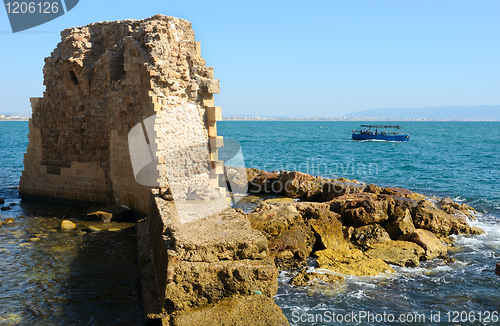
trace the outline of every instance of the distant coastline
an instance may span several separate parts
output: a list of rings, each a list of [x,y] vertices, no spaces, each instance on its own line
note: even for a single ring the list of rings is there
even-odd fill
[[[29,121],[30,118],[1,118],[0,116],[0,121]]]
[[[29,116],[21,115],[4,115],[0,114],[0,121],[27,121],[31,118]]]
[[[462,122],[499,122],[500,120],[494,119],[430,119],[420,118],[398,119],[363,118],[319,118],[315,117],[311,118],[285,118],[263,117],[256,116],[242,117],[224,117],[223,115],[222,120],[225,121],[337,121],[360,122],[388,122],[392,121],[399,122]]]

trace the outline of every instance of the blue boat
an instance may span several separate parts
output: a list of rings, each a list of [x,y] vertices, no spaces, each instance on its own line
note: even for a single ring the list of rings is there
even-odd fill
[[[405,142],[409,141],[411,134],[407,133],[400,132],[401,126],[397,125],[361,125],[360,131],[353,130],[352,137],[353,140],[375,140],[384,141]]]

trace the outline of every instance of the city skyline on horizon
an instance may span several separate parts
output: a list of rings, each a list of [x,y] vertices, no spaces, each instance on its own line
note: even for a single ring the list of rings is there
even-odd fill
[[[214,4],[201,1],[165,3],[147,1],[142,3],[125,0],[118,7],[111,2],[88,0],[78,4],[73,10],[54,20],[24,32],[11,33],[6,12],[0,9],[0,39],[4,47],[10,50],[0,52],[0,114],[29,114],[31,110],[29,98],[43,96],[43,72],[44,58],[49,56],[60,41],[60,32],[64,29],[101,21],[141,19],[161,14],[182,18],[191,22],[196,35],[196,40],[201,42],[201,53],[208,66],[213,66],[215,75],[220,81],[221,93],[215,96],[215,105],[220,106],[226,115],[240,115],[244,114],[309,116],[326,115],[336,116],[378,108],[496,105],[500,104],[500,62],[497,58],[500,53],[500,44],[493,41],[500,26],[496,13],[500,11],[500,2],[490,1],[441,3],[416,1],[397,2],[384,0],[376,2],[362,0],[354,2],[336,1],[316,1],[308,3],[291,0],[286,7],[277,2],[255,1],[251,3],[223,1]]]

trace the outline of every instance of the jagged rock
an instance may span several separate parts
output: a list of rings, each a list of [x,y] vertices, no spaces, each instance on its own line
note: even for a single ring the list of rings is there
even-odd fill
[[[267,239],[269,244],[270,256],[275,258],[278,267],[290,267],[303,265],[306,263],[305,259],[310,255],[315,239],[314,232],[305,222],[301,214],[297,209],[295,205],[263,205],[247,216],[250,221],[252,228],[263,232]]]
[[[285,196],[293,198],[307,198],[314,201],[320,199],[322,196],[322,191],[325,180],[319,177],[315,177],[304,173],[293,171],[292,172],[286,171],[281,171],[280,173],[279,180]]]
[[[298,286],[302,286],[311,285],[315,283],[319,280],[324,282],[333,283],[339,283],[344,281],[345,279],[343,276],[327,273],[309,272],[306,267],[295,276],[288,283]]]
[[[376,194],[379,195],[382,191],[384,189],[378,186],[373,184],[369,184],[364,190],[364,192]]]
[[[431,232],[427,230],[421,229],[416,229],[412,233],[405,235],[402,239],[413,242],[422,247],[425,251],[425,257],[427,260],[447,254],[447,247]]]
[[[204,306],[194,310],[182,311],[167,315],[163,319],[163,325],[182,326],[187,326],[198,325],[202,326],[215,325],[227,325],[242,326],[246,325],[259,326],[288,326],[289,324],[280,307],[277,306],[272,299],[264,295],[252,295],[247,297],[235,296],[223,300],[217,303]]]
[[[444,198],[438,202],[437,206],[447,213],[454,215],[458,218],[463,220],[467,220],[467,218],[474,220],[476,220],[475,214],[477,213],[475,209],[465,204],[459,204],[455,202],[449,198]]]
[[[115,206],[109,205],[111,206],[107,206],[93,207],[86,211],[86,214],[88,218],[100,220],[108,224],[110,221],[115,221],[120,220],[126,217],[131,210],[122,206]]]
[[[13,218],[6,218],[3,222],[4,225],[11,224],[15,223],[15,219]]]
[[[61,229],[66,230],[71,230],[76,228],[76,224],[69,220],[63,220],[61,223]]]
[[[247,172],[249,179],[248,184],[248,192],[251,194],[265,193],[270,194],[280,194],[283,190],[281,185],[279,181],[279,174],[276,172],[271,172],[259,171],[262,172],[255,175],[252,173],[256,171]]]
[[[445,237],[454,234],[474,234],[476,235],[484,233],[483,229],[471,226],[465,221],[459,219],[454,216],[439,209],[430,201],[423,200],[418,203],[413,220],[415,226],[419,228],[425,229],[430,231],[441,237]]]
[[[386,263],[402,266],[414,267],[419,265],[419,261],[425,256],[425,250],[421,247],[413,242],[401,241],[391,241],[383,243],[379,243],[372,245],[372,249],[366,251],[366,254],[371,257],[382,259]]]
[[[315,254],[319,268],[326,269],[339,273],[344,274],[358,276],[375,276],[387,272],[393,273],[395,270],[382,260],[378,258],[371,257],[359,250],[355,249],[351,250],[346,254],[345,254],[329,249],[316,251]]]
[[[335,198],[342,196],[346,194],[360,193],[364,191],[366,186],[358,183],[354,181],[345,179],[338,179],[331,181],[325,182],[322,189],[323,195],[323,201],[329,201]]]
[[[285,268],[302,266],[306,264],[306,258],[312,253],[313,248],[317,247],[322,249],[327,248],[338,250],[348,250],[348,245],[343,236],[342,226],[339,220],[339,215],[329,210],[329,204],[304,202],[300,203],[280,203],[272,206],[266,205],[261,206],[247,216],[250,221],[253,228],[262,231],[268,240],[270,253],[269,256],[274,257],[278,267]]]
[[[420,194],[406,189],[395,187],[388,187],[383,189],[381,193],[383,194],[401,197],[413,200],[417,202],[418,202],[425,199],[425,195]]]
[[[350,239],[355,245],[365,249],[373,247],[373,245],[386,242],[391,241],[391,238],[384,228],[377,224],[369,225],[360,227],[355,229]]]
[[[408,208],[399,206],[395,207],[395,208],[390,220],[389,223],[386,224],[385,229],[391,238],[391,239],[396,240],[402,236],[412,233],[415,229],[412,218],[411,214]]]
[[[374,194],[368,193],[361,193],[357,194],[351,194],[338,197],[331,201],[330,209],[335,212],[339,213],[342,217],[344,225],[358,227],[371,224],[381,223],[389,219],[388,212],[393,210],[395,203],[394,199],[387,197],[380,197]]]

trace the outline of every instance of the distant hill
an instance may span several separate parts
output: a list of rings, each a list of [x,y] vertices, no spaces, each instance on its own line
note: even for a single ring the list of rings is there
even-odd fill
[[[446,120],[450,119],[467,120],[495,120],[500,121],[500,105],[496,106],[477,106],[473,107],[457,106],[436,107],[418,108],[394,108],[376,109],[354,112],[353,112],[345,116],[352,116],[358,118],[369,117],[385,119],[404,120],[413,118],[420,119],[429,119]]]

